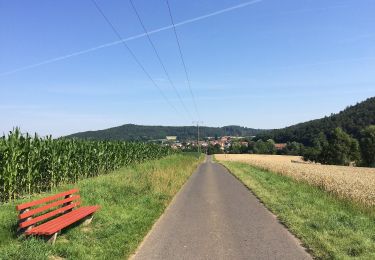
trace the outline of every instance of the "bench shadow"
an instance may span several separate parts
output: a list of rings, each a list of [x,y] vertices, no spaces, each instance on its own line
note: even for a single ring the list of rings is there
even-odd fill
[[[88,218],[84,218],[72,224],[60,231],[59,235],[65,235],[69,234],[69,232],[76,228],[83,227],[89,227],[93,224],[91,223],[88,225],[83,225],[83,224],[87,219]]]

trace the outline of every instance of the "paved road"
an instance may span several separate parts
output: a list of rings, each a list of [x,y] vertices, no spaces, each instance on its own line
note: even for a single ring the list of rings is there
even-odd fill
[[[257,199],[249,190],[220,165],[212,162],[209,156],[207,162],[203,163],[182,188],[164,214],[155,225],[132,259],[248,259],[312,259],[298,243],[298,242]]]

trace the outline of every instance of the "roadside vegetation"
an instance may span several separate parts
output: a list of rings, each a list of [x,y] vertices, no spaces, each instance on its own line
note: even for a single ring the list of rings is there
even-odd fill
[[[0,259],[125,259],[134,251],[155,222],[163,212],[173,197],[196,168],[203,158],[198,159],[196,154],[175,154],[162,159],[150,161],[125,167],[105,175],[80,180],[75,184],[65,184],[47,193],[35,195],[27,199],[18,199],[10,203],[0,205]],[[88,226],[84,227],[80,225],[66,229],[58,237],[55,245],[53,246],[37,238],[16,237],[17,215],[15,205],[50,195],[73,188],[79,188],[84,205],[100,205],[101,209],[95,214],[93,222]]]
[[[280,221],[288,227],[302,242],[305,247],[318,259],[345,259],[354,257],[360,259],[375,259],[375,208],[369,206],[365,207],[350,201],[341,199],[324,191],[318,187],[312,186],[306,183],[297,181],[287,176],[280,175],[239,162],[220,161],[225,166],[253,192],[272,212],[276,214]]]

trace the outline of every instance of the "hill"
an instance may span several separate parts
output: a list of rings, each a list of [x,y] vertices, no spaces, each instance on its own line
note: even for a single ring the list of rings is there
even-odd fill
[[[197,133],[197,128],[194,126],[149,126],[129,124],[102,130],[82,132],[66,136],[66,138],[75,138],[95,140],[119,140],[142,141],[146,141],[159,139],[163,139],[167,136],[177,136],[178,140],[196,139]],[[248,128],[239,126],[226,126],[224,127],[200,127],[201,138],[229,135],[232,136],[254,136],[266,130]]]
[[[257,136],[256,139],[264,139],[262,140],[272,139],[279,143],[294,141],[302,143],[307,146],[311,146],[314,139],[318,136],[320,132],[327,134],[337,127],[341,127],[349,134],[356,138],[360,137],[360,131],[364,128],[369,125],[375,124],[375,96],[364,101],[348,107],[344,110],[336,114],[332,114],[323,118],[309,121],[290,126],[285,128],[268,130],[248,128],[239,126],[209,127],[201,127],[201,138],[227,135],[234,136]],[[197,129],[195,126],[149,126],[129,124],[102,130],[77,133],[65,137],[74,138],[98,140],[119,140],[146,141],[159,139],[163,139],[167,136],[177,136],[178,140],[196,139]]]
[[[264,132],[257,136],[257,139],[272,139],[278,142],[283,142],[294,141],[302,143],[305,145],[311,146],[314,139],[318,136],[320,132],[327,134],[337,127],[341,127],[343,129],[349,134],[355,138],[359,138],[361,130],[367,126],[375,124],[375,96],[353,106],[349,106],[344,110],[336,114],[331,114],[331,116],[326,117],[298,124],[284,128]]]

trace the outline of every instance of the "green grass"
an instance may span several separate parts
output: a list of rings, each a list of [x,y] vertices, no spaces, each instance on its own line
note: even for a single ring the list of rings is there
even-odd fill
[[[247,164],[235,162],[220,162],[225,166],[239,179],[257,195],[260,199],[271,211],[277,215],[280,221],[288,227],[291,232],[295,234],[315,257],[319,259],[346,259],[350,258],[365,259],[375,259],[375,208],[364,208],[349,201],[341,200],[318,188],[309,185],[305,183],[297,182],[288,177],[255,168]]]
[[[124,259],[134,252],[139,244],[174,196],[192,173],[202,159],[198,160],[195,154],[177,154],[166,158],[124,168],[110,174],[93,178],[82,180],[73,185],[65,185],[48,193],[36,195],[31,198],[16,201],[9,204],[0,205],[0,259],[52,259],[60,257],[68,259]],[[66,190],[78,186],[84,205],[101,205],[101,209],[94,216],[93,222],[88,226],[77,225],[67,229],[59,235],[54,246],[46,243],[40,239],[16,237],[15,233],[17,222],[17,213],[15,209],[15,205]]]

